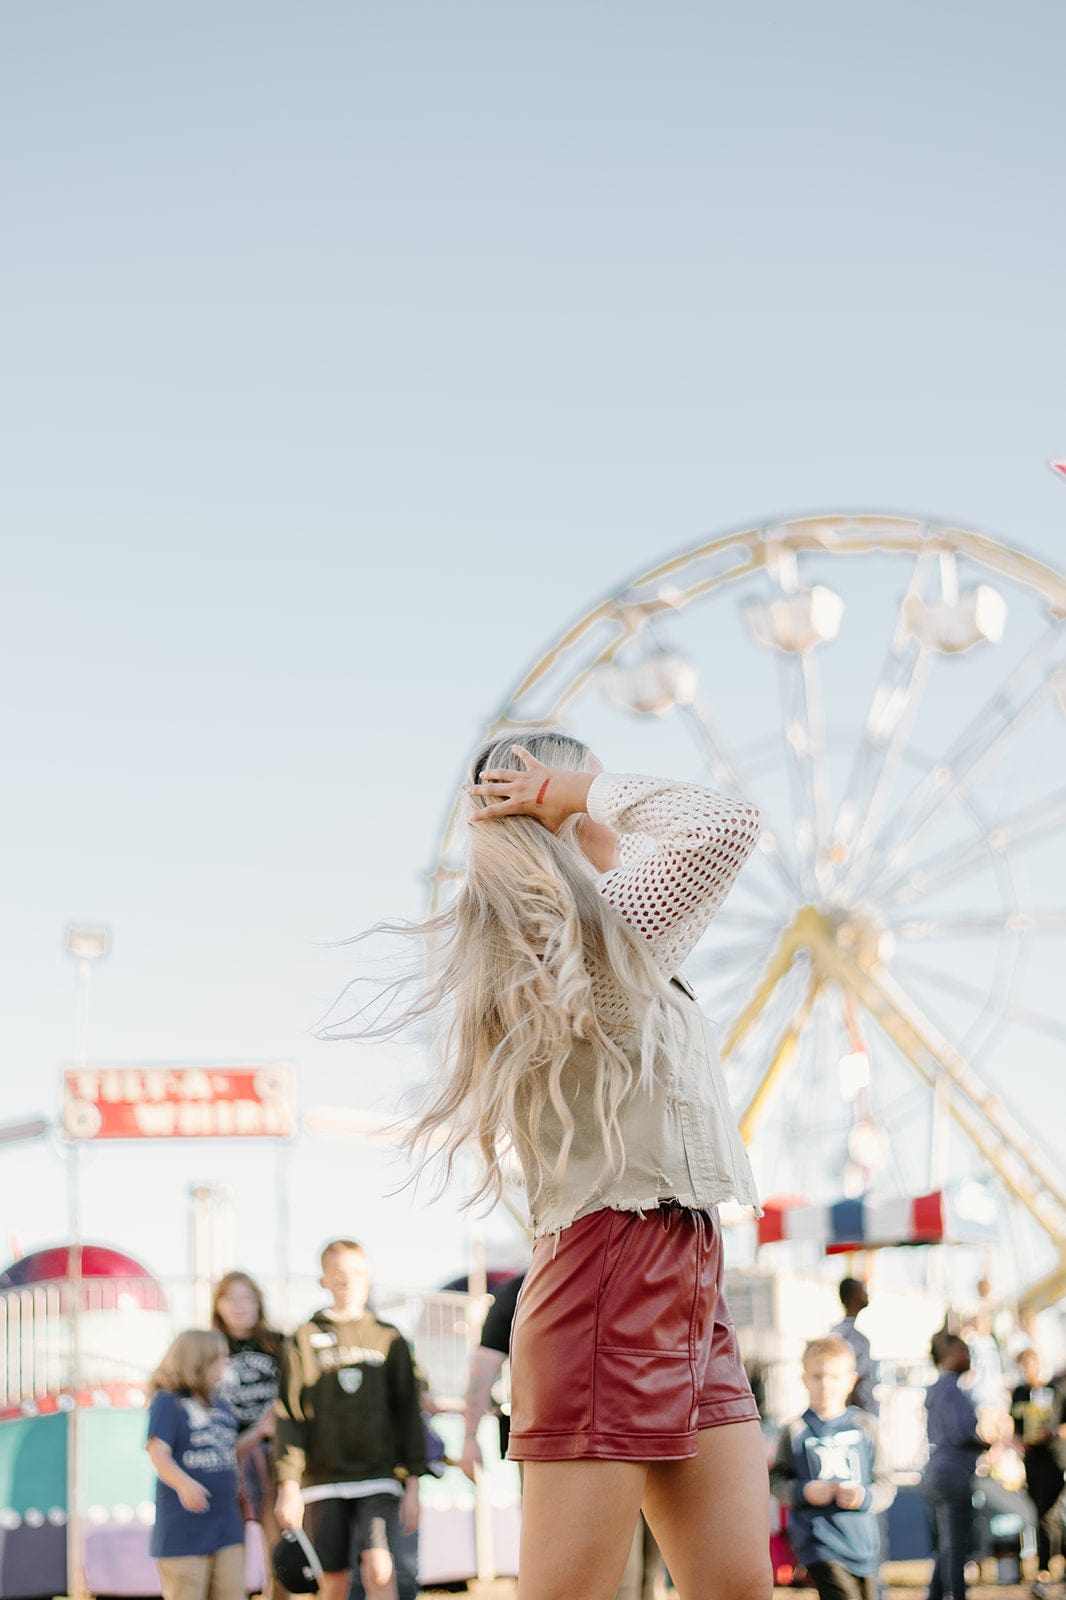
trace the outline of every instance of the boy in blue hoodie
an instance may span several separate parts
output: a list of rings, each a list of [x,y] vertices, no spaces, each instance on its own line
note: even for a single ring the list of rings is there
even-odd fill
[[[821,1600],[877,1600],[880,1551],[877,1517],[894,1500],[895,1488],[878,1463],[878,1428],[873,1416],[847,1403],[856,1381],[855,1356],[845,1339],[834,1336],[810,1342],[803,1355],[803,1380],[811,1402],[807,1411],[783,1430],[769,1478],[774,1497],[789,1508],[789,1535],[797,1560],[806,1568]]]

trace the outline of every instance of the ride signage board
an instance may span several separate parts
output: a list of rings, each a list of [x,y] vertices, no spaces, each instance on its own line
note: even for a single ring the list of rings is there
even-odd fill
[[[296,1134],[295,1078],[291,1066],[237,1066],[192,1065],[188,1066],[109,1066],[66,1069],[63,1076],[63,1135],[70,1140],[200,1138],[289,1138]]]

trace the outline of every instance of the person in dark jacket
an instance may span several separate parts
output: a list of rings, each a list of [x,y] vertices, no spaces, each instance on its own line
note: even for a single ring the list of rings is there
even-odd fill
[[[284,1350],[276,1420],[277,1519],[282,1528],[297,1528],[303,1520],[326,1573],[319,1588],[324,1600],[345,1600],[351,1567],[358,1565],[368,1600],[396,1600],[396,1584],[388,1537],[400,1528],[412,1532],[418,1521],[418,1477],[427,1470],[418,1383],[408,1345],[398,1329],[377,1319],[367,1308],[370,1280],[365,1251],[355,1241],[343,1239],[328,1243],[322,1254],[322,1285],[331,1295],[331,1304],[298,1328]]]
[[[838,1335],[811,1341],[803,1356],[803,1380],[811,1401],[807,1411],[783,1430],[769,1478],[774,1497],[789,1508],[789,1536],[797,1559],[807,1570],[822,1600],[877,1600],[880,1551],[877,1517],[894,1500],[895,1488],[878,1460],[878,1431],[875,1419],[848,1401],[856,1382],[856,1360],[849,1343]]]
[[[966,1600],[965,1567],[973,1548],[973,1514],[974,1468],[987,1444],[979,1437],[976,1410],[968,1394],[959,1387],[959,1377],[970,1370],[970,1350],[964,1341],[954,1334],[940,1332],[933,1336],[930,1353],[940,1375],[927,1392],[926,1405],[929,1458],[920,1484],[929,1512],[933,1545],[934,1563],[927,1600],[941,1600],[948,1594],[955,1600]]]

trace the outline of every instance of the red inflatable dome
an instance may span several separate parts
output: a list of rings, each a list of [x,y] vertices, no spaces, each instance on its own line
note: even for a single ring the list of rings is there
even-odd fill
[[[81,1276],[83,1281],[80,1302],[84,1309],[109,1310],[132,1306],[147,1310],[167,1310],[167,1302],[163,1290],[145,1266],[134,1258],[110,1247],[86,1243],[82,1248]],[[32,1252],[9,1265],[0,1275],[0,1293],[64,1282],[71,1273],[71,1246],[62,1245]]]

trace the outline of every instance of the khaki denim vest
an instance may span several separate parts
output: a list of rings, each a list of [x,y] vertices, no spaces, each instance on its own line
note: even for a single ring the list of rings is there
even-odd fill
[[[549,1159],[543,1177],[521,1132],[514,1143],[525,1175],[534,1238],[556,1232],[597,1209],[648,1212],[667,1199],[701,1210],[731,1199],[759,1210],[758,1194],[730,1102],[711,1025],[699,1015],[695,1052],[680,1026],[675,1060],[658,1066],[649,1088],[633,1091],[619,1116],[625,1155],[623,1169],[617,1177],[604,1170],[604,1144],[591,1103],[590,1047],[576,1042],[563,1076],[563,1093],[576,1125],[563,1179],[551,1176],[552,1161],[561,1146],[563,1128],[549,1106],[545,1111],[541,1137]],[[619,1043],[635,1063],[641,1040],[634,1033]],[[688,984],[674,980],[690,996]]]

